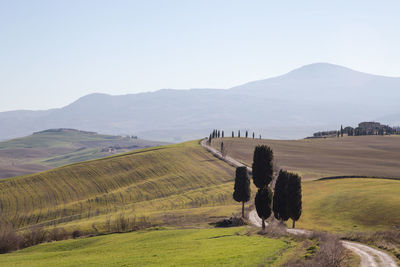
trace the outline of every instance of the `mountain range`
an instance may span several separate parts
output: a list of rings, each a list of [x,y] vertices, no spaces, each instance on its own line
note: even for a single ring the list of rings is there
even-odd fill
[[[72,128],[109,134],[134,135],[147,139],[177,142],[205,136],[214,128],[223,129],[228,133],[233,130],[247,129],[268,138],[293,139],[305,137],[318,130],[338,129],[342,125],[356,125],[359,121],[374,120],[393,125],[400,124],[400,78],[380,76],[360,72],[341,66],[325,63],[317,63],[301,67],[281,76],[247,83],[228,89],[194,89],[182,90],[164,89],[153,92],[114,96],[98,93],[87,95],[64,107],[42,111],[29,111],[25,110],[0,112],[0,139],[7,139],[27,135],[33,132],[51,128]]]

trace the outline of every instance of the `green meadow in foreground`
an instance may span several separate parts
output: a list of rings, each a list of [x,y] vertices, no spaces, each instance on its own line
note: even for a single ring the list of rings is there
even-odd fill
[[[158,230],[144,231],[121,234],[116,234],[42,244],[9,254],[0,255],[0,266],[146,266],[185,266],[189,265],[206,266],[222,265],[231,266],[255,266],[259,264],[272,264],[284,250],[292,246],[288,243],[278,239],[272,239],[257,235],[246,235],[247,231],[245,227],[233,228],[170,230]]]
[[[353,178],[351,179],[340,179],[309,181],[303,182],[303,211],[302,216],[296,226],[300,228],[338,232],[345,231],[372,231],[393,229],[394,226],[400,226],[400,180],[381,179]]]

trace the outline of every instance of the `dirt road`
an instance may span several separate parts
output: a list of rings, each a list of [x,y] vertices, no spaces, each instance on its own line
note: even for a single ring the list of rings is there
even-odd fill
[[[388,254],[380,250],[359,243],[347,241],[342,241],[343,246],[359,256],[361,259],[360,267],[398,267],[394,259]],[[217,150],[208,145],[207,141],[208,140],[204,139],[201,141],[201,145],[215,156],[231,165],[235,167],[244,166],[244,164],[228,156],[224,156]],[[252,210],[249,214],[249,219],[252,223],[254,225],[261,228],[262,222],[258,216],[256,210]],[[301,229],[287,229],[287,232],[292,234],[299,235],[309,235],[313,232],[307,230]],[[250,167],[246,166],[249,172],[252,171]]]

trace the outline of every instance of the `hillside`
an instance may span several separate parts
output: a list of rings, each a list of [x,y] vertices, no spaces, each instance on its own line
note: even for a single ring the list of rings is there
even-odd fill
[[[38,132],[26,137],[0,142],[0,178],[4,178],[37,172],[47,170],[56,167],[87,160],[94,159],[125,152],[135,149],[139,149],[163,144],[163,142],[159,142],[123,137],[119,136],[103,135],[92,132],[81,131],[72,129],[50,129],[44,131]]]
[[[388,177],[400,177],[400,163],[398,160],[400,157],[400,136],[360,136],[348,137],[339,138],[315,139],[289,140],[272,140],[244,138],[226,138],[222,139],[228,155],[244,163],[252,165],[254,146],[261,144],[270,146],[273,150],[276,161],[280,168],[297,172],[302,175],[303,179],[312,179],[330,176],[347,175]],[[219,150],[221,139],[214,139],[212,145]]]
[[[400,112],[397,101],[400,97],[400,78],[385,77],[358,72],[341,66],[324,63],[318,63],[304,66],[281,76],[248,83],[228,89],[202,89],[180,90],[165,89],[154,92],[113,96],[105,94],[93,94],[87,95],[64,107],[45,111],[13,111],[0,113],[0,140],[27,135],[32,132],[50,128],[73,128],[118,135],[133,134],[145,139],[178,142],[204,137],[210,130],[216,127],[227,130],[252,129],[263,135],[263,137],[284,139],[302,138],[322,129],[337,129],[342,125],[352,125],[360,121],[372,120]],[[385,123],[392,124],[399,121],[389,116]]]
[[[240,206],[232,200],[233,178],[233,168],[209,154],[196,142],[190,142],[181,144],[144,149],[100,159],[61,167],[44,172],[20,177],[5,179],[0,181],[0,187],[1,219],[12,223],[15,227],[19,228],[37,224],[50,225],[60,225],[71,229],[78,228],[89,231],[93,231],[93,224],[99,231],[104,230],[106,221],[111,221],[121,215],[127,218],[144,218],[152,223],[166,225],[202,225],[215,221],[218,217],[228,216],[240,210]]]
[[[318,181],[307,181],[302,183],[303,193],[303,211],[301,219],[297,222],[297,227],[307,229],[328,231],[341,233],[350,232],[375,231],[384,230],[392,230],[400,228],[400,180],[352,178],[354,179],[337,179]]]

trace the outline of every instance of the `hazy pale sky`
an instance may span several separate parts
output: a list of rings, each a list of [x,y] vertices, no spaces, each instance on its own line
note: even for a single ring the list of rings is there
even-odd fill
[[[346,66],[360,71],[391,76],[400,76],[400,1],[241,1],[148,0],[144,1],[57,0],[39,1],[0,0],[0,111],[19,109],[44,109],[64,106],[89,93],[101,92],[115,95],[157,90],[163,88],[185,89],[190,88],[229,88],[249,81],[267,78],[285,73],[297,67],[316,62],[327,62]]]

